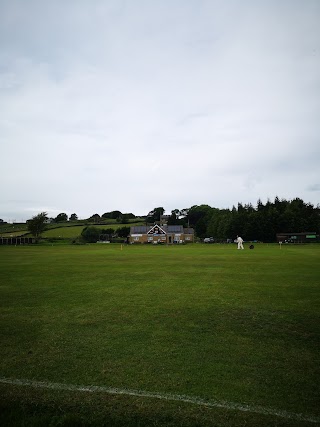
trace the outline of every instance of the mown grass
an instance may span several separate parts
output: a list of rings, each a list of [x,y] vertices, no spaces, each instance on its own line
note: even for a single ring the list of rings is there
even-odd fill
[[[125,246],[113,245],[1,247],[0,269],[1,325],[0,376],[70,384],[95,385],[177,394],[263,406],[292,412],[319,416],[319,301],[320,245],[295,246],[257,245],[254,250],[237,251],[234,245],[194,245],[184,246]],[[9,417],[17,410],[18,419],[31,417],[32,408],[40,408],[38,415],[46,417],[52,410],[60,421],[66,415],[80,417],[81,421],[101,424],[103,416],[112,421],[114,425],[305,425],[300,421],[277,419],[256,414],[218,409],[198,409],[191,405],[160,402],[139,398],[101,396],[94,398],[80,396],[76,393],[23,391],[18,387],[1,385],[4,408]],[[74,409],[85,400],[83,412]],[[16,404],[20,409],[10,412]]]

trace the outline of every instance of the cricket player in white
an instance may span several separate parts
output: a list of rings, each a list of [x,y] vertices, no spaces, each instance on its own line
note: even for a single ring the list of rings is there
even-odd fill
[[[237,250],[238,249],[244,249],[243,244],[243,239],[239,236],[238,235],[236,240],[238,244]]]

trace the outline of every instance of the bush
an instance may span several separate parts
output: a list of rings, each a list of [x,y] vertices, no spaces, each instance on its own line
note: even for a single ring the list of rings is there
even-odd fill
[[[116,231],[116,232],[118,236],[119,237],[126,238],[130,233],[130,227],[129,227],[123,226],[125,227],[119,227]]]
[[[99,239],[100,234],[102,234],[102,230],[98,228],[91,226],[87,226],[89,227],[85,227],[82,232],[81,235],[86,242],[90,243],[94,243],[98,241]]]

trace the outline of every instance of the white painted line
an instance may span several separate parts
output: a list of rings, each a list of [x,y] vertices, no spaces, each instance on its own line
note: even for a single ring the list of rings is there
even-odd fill
[[[140,390],[123,389],[99,386],[81,386],[69,384],[46,382],[23,379],[0,378],[0,383],[21,386],[27,386],[37,388],[83,392],[95,393],[95,392],[119,395],[125,395],[138,397],[153,398],[171,401],[176,401],[198,405],[205,406],[209,408],[221,408],[229,410],[236,410],[240,411],[274,416],[301,421],[316,423],[320,423],[320,418],[315,416],[306,415],[279,410],[274,409],[261,406],[248,405],[225,401],[211,400],[206,400],[199,397],[195,397],[183,395],[178,395],[165,393],[151,392]]]

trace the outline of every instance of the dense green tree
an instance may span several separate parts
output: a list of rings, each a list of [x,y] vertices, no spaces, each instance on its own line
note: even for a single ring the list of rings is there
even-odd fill
[[[208,236],[225,239],[229,238],[233,239],[238,234],[242,236],[245,240],[258,240],[266,242],[271,242],[275,241],[277,233],[284,232],[300,232],[307,231],[319,233],[320,225],[319,207],[315,208],[313,205],[304,203],[301,199],[297,198],[290,201],[276,197],[273,203],[269,199],[265,205],[259,199],[255,208],[250,204],[244,205],[239,203],[237,208],[233,206],[232,210],[212,210],[212,214],[208,220],[207,231]],[[193,223],[197,223],[192,215],[191,216]],[[196,230],[197,226],[193,224]],[[190,209],[193,211],[194,207]]]
[[[100,234],[107,234],[111,236],[114,236],[116,233],[114,229],[115,228],[111,228],[112,227],[108,228],[104,228],[100,229],[99,228]]]
[[[196,227],[197,224],[199,220],[205,220],[205,222],[208,222],[211,216],[213,208],[209,207],[211,206],[206,205],[202,204],[204,205],[195,205],[190,208],[188,212],[188,218],[190,225],[191,226]]]
[[[258,199],[257,204],[257,211],[262,211],[264,207],[263,203],[262,203],[261,199]]]
[[[54,222],[58,223],[61,222],[67,222],[68,218],[67,214],[65,213],[59,213],[55,219],[54,218]]]
[[[198,220],[194,228],[195,228],[195,232],[197,236],[198,237],[202,238],[206,237],[207,231],[207,224],[204,217]]]
[[[69,220],[72,221],[77,221],[78,220],[78,216],[74,213],[70,215]]]
[[[188,216],[189,210],[191,209],[187,208],[184,208],[180,210],[180,217],[182,217],[187,218]]]
[[[94,243],[98,241],[101,234],[102,234],[102,230],[96,227],[92,226],[87,226],[89,227],[85,227],[82,232],[81,235],[84,240],[89,243]]]
[[[118,237],[126,238],[130,233],[130,227],[126,227],[127,226],[123,227],[119,227],[116,231]]]
[[[174,216],[176,220],[179,219],[180,214],[180,210],[179,209],[175,209],[171,211],[171,215],[173,218]]]
[[[129,220],[131,219],[135,219],[137,217],[132,213],[126,213],[122,214],[123,217]]]
[[[89,222],[93,222],[96,223],[100,221],[101,220],[100,215],[96,213],[96,214],[93,215],[89,218],[88,219]]]
[[[189,226],[188,225],[188,223],[186,217],[182,216],[181,218],[180,211],[177,209],[175,209],[171,211],[171,214],[167,220],[167,224],[170,225],[181,225],[185,227]]]
[[[150,223],[158,222],[160,221],[160,217],[164,214],[165,209],[162,207],[158,207],[156,208],[155,208],[151,211],[148,213],[147,217],[147,221]]]
[[[219,239],[225,239],[233,237],[229,236],[229,232],[231,219],[231,211],[228,209],[218,210],[220,209],[214,209],[210,218],[208,222],[207,231],[207,237],[213,237]]]
[[[122,216],[122,213],[120,211],[116,210],[115,211],[107,212],[102,215],[102,218],[109,219],[117,219]]]
[[[119,223],[125,224],[129,223],[130,218],[131,219],[134,219],[135,217],[134,215],[130,213],[125,213],[127,214],[122,214],[115,220]]]
[[[187,213],[187,221],[189,226],[194,228],[196,235],[201,238],[208,236],[210,234],[209,231],[210,219],[213,213],[216,209],[204,204],[202,205],[195,205],[190,208]]]
[[[87,242],[90,243],[94,243],[100,240],[109,240],[114,237],[121,237],[125,238],[129,235],[130,231],[130,227],[121,227],[116,230],[112,228],[99,228],[95,226],[89,226],[84,228],[81,234],[82,238]]]
[[[44,232],[46,228],[46,224],[48,220],[47,212],[42,212],[35,216],[31,219],[27,221],[27,227],[29,232],[38,240],[43,232]]]

